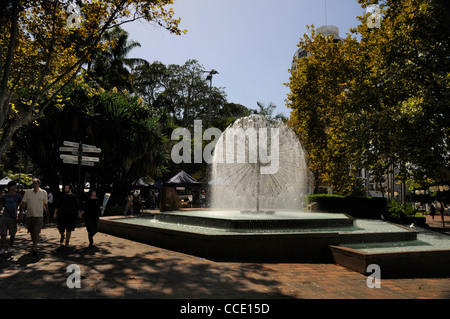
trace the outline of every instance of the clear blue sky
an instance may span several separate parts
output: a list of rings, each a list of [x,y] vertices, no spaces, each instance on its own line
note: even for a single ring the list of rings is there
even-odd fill
[[[281,112],[289,117],[290,111],[284,104],[289,90],[283,84],[289,81],[289,69],[300,38],[307,32],[306,25],[314,24],[316,28],[327,23],[339,27],[341,37],[345,37],[349,30],[358,24],[356,17],[365,13],[356,0],[326,0],[327,16],[325,12],[325,0],[281,0],[277,1],[261,0],[177,0],[173,7],[177,17],[182,17],[181,28],[189,30],[187,34],[180,36],[172,35],[167,31],[144,22],[137,21],[123,26],[130,34],[130,39],[137,41],[143,46],[132,51],[130,56],[144,58],[150,62],[159,61],[165,64],[183,64],[189,59],[197,59],[207,70],[216,69],[220,73],[214,76],[213,85],[224,89],[228,101],[242,104],[255,110],[257,100],[266,103],[272,102],[278,106],[274,114]]]

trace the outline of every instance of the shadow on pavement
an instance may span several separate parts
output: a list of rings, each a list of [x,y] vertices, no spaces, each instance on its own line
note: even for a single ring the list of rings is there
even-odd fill
[[[207,298],[255,298],[259,299],[270,298],[293,298],[281,291],[279,282],[268,274],[270,270],[261,265],[248,265],[244,267],[230,264],[220,264],[201,258],[181,254],[148,246],[133,251],[133,243],[126,245],[124,240],[105,241],[99,242],[93,247],[58,247],[59,239],[55,236],[40,243],[38,256],[33,256],[29,253],[17,252],[16,255],[23,254],[14,260],[10,258],[0,259],[0,275],[9,274],[0,279],[0,289],[11,298],[179,298],[184,299]],[[68,289],[67,284],[68,273],[66,267],[71,264],[77,264],[81,270],[81,289]],[[27,247],[30,243],[27,237],[17,238],[17,246]]]

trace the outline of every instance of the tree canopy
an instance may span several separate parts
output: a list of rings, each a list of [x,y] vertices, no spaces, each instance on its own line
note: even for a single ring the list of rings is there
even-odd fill
[[[367,23],[369,14],[359,17],[360,25],[351,31],[343,41],[335,43],[328,37],[315,33],[314,27],[310,27],[311,35],[305,34],[298,45],[313,55],[297,60],[297,69],[291,73],[287,106],[292,109],[290,123],[297,132],[308,153],[309,165],[315,176],[316,182],[333,188],[336,193],[345,194],[361,193],[363,185],[359,173],[363,167],[379,175],[392,163],[399,163],[400,173],[397,177],[402,181],[410,179],[441,178],[441,169],[449,166],[449,141],[450,119],[446,115],[449,110],[450,75],[449,46],[450,30],[447,16],[440,2],[423,0],[389,0],[380,5],[382,20],[379,29]],[[364,9],[374,1],[359,0]]]
[[[118,39],[112,37],[107,41],[101,41],[107,31],[117,25],[140,19],[156,24],[175,34],[181,34],[186,31],[179,29],[180,19],[174,17],[174,10],[168,7],[174,0],[119,0],[103,1],[95,0],[83,1],[51,0],[7,0],[2,2],[0,9],[0,150],[0,156],[5,153],[15,132],[20,128],[44,116],[45,110],[65,87],[74,80],[80,80],[82,66],[90,61],[95,53],[105,50]]]
[[[59,147],[63,145],[63,141],[81,141],[101,148],[100,162],[93,167],[83,168],[83,180],[90,181],[91,185],[102,192],[112,192],[112,196],[121,198],[133,182],[143,176],[155,175],[166,166],[169,159],[166,150],[170,144],[167,137],[172,126],[169,119],[166,115],[143,104],[142,99],[116,90],[109,91],[93,89],[86,85],[74,86],[69,86],[62,92],[59,101],[49,106],[44,117],[38,120],[36,125],[29,125],[20,131],[15,140],[31,157],[33,161],[40,169],[44,179],[53,189],[57,189],[60,182],[68,183],[77,181],[78,170],[73,169],[73,165],[64,164],[59,157]],[[64,103],[64,108],[58,107],[59,103]]]

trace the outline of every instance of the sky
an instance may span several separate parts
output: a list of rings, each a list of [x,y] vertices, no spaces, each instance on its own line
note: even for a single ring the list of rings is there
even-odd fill
[[[289,69],[298,44],[307,30],[306,26],[314,24],[316,28],[325,24],[334,25],[339,28],[341,37],[345,37],[350,28],[358,26],[359,21],[355,18],[362,15],[364,11],[356,0],[222,0],[176,0],[173,7],[176,17],[182,17],[180,28],[189,30],[186,34],[179,36],[170,34],[167,30],[142,21],[135,21],[121,26],[129,32],[129,38],[140,43],[142,47],[134,49],[129,56],[145,59],[150,62],[159,61],[165,64],[183,64],[190,59],[196,59],[207,70],[215,69],[220,73],[213,76],[213,86],[224,88],[228,102],[238,103],[252,109],[257,109],[257,102],[273,103],[277,106],[273,115],[281,113],[288,117],[291,111],[286,106],[286,100],[289,89],[283,84],[289,82]]]

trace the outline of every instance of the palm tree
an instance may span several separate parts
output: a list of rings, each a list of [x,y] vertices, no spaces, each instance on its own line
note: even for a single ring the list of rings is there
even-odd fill
[[[134,91],[133,86],[132,70],[134,67],[148,63],[144,59],[136,58],[126,58],[132,50],[141,46],[138,42],[129,40],[128,37],[129,36],[128,32],[117,26],[106,32],[103,39],[105,41],[114,41],[114,45],[107,50],[98,53],[88,66],[88,73],[91,78],[95,82],[101,87],[107,90],[110,90],[115,87],[119,90],[127,89],[130,93]]]
[[[271,118],[280,120],[284,122],[288,121],[287,120],[287,119],[282,113],[278,113],[277,115],[273,117],[272,115],[274,110],[276,109],[276,105],[275,104],[271,102],[267,105],[259,101],[258,100],[257,104],[259,108],[259,112],[257,109],[255,112],[255,114],[259,114],[264,116],[268,116]]]

